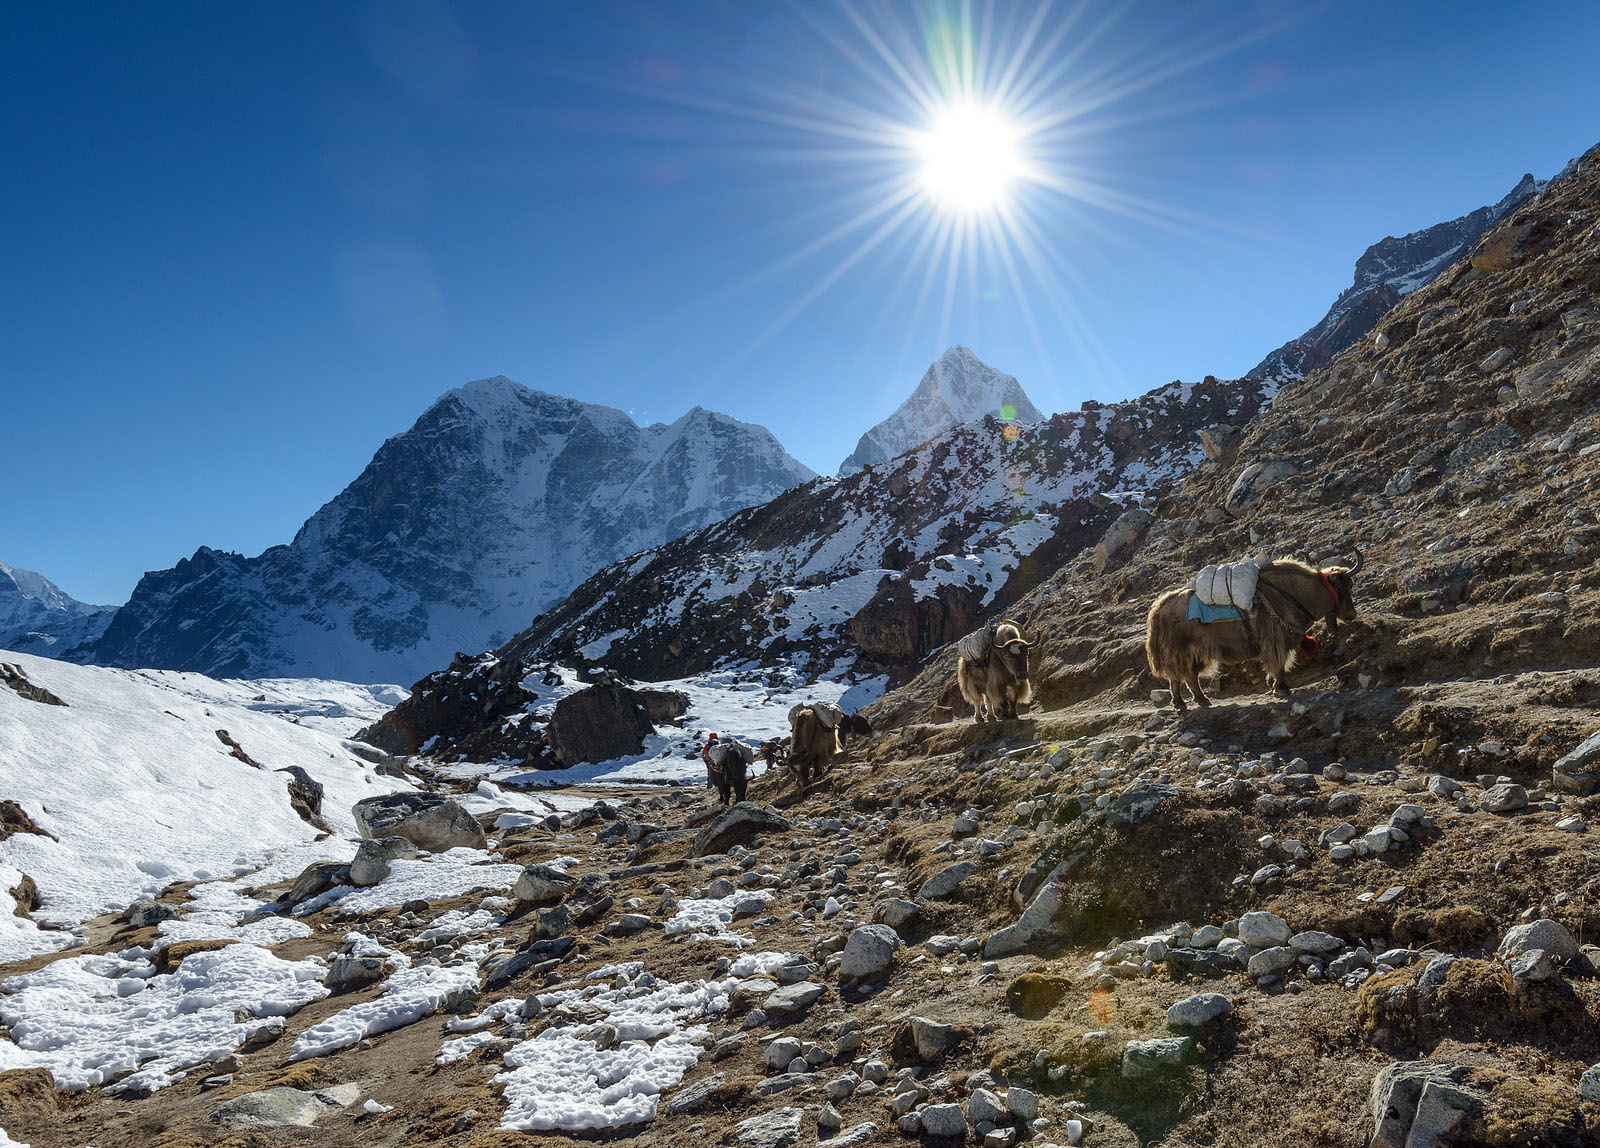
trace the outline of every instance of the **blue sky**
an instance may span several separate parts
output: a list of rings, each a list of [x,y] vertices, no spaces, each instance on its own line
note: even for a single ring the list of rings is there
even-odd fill
[[[378,446],[451,386],[490,374],[668,422],[696,403],[766,425],[808,466],[831,472],[864,429],[894,409],[944,347],[959,341],[1018,378],[1042,410],[1126,397],[1175,378],[1237,375],[1321,316],[1366,246],[1495,201],[1527,170],[1545,177],[1600,138],[1600,96],[1591,69],[1600,5],[1172,2],[987,6],[805,3],[193,3],[12,5],[0,49],[0,213],[0,416],[9,482],[0,507],[0,560],[39,571],[85,601],[122,602],[143,570],[164,568],[202,544],[254,553],[281,541],[356,475]],[[1033,173],[1012,195],[1009,275],[990,224],[951,272],[947,216],[923,196],[886,206],[914,169],[900,133],[925,127],[930,91],[950,90],[944,47],[969,33],[990,85],[1016,60],[1010,106],[1040,130],[1022,141]],[[901,225],[870,245],[875,228],[903,208]]]

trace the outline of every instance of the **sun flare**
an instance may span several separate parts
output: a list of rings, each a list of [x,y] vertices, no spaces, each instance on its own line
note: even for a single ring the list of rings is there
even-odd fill
[[[976,214],[994,211],[1005,206],[1016,183],[1027,173],[1018,125],[996,107],[965,101],[947,105],[935,111],[927,128],[912,135],[912,148],[919,161],[918,178],[923,191],[942,209],[953,214]]]

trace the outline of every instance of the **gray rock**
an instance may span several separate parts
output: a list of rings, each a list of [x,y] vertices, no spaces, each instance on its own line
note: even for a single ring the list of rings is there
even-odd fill
[[[877,1135],[878,1129],[877,1125],[871,1122],[866,1122],[852,1126],[827,1140],[819,1140],[817,1148],[850,1148],[871,1143]]]
[[[1478,808],[1488,812],[1510,812],[1526,808],[1528,804],[1527,792],[1522,786],[1514,783],[1500,783],[1492,786],[1481,793],[1478,799]]]
[[[840,978],[853,979],[874,975],[888,968],[901,945],[900,936],[886,924],[861,925],[852,931],[846,944],[839,969]]]
[[[1046,881],[1017,922],[991,934],[984,944],[983,955],[986,959],[1005,956],[1023,950],[1036,939],[1049,934],[1054,930],[1057,915],[1065,901],[1065,891],[1056,881]]]
[[[892,898],[879,904],[875,915],[879,921],[898,931],[907,925],[915,921],[920,913],[919,907],[913,902],[898,898]]]
[[[726,1074],[716,1073],[678,1090],[666,1103],[665,1110],[670,1116],[697,1111],[715,1091],[726,1083]]]
[[[1096,572],[1103,572],[1109,563],[1136,549],[1145,536],[1154,520],[1154,514],[1138,507],[1124,512],[1115,519],[1102,536],[1092,553]]]
[[[1322,954],[1340,950],[1344,943],[1337,937],[1322,931],[1311,930],[1296,934],[1290,938],[1290,946],[1298,953],[1309,953]]]
[[[1581,1098],[1591,1101],[1600,1101],[1600,1063],[1588,1068],[1580,1078],[1578,1089]]]
[[[1174,786],[1153,782],[1141,782],[1132,786],[1125,792],[1112,800],[1104,815],[1106,824],[1113,829],[1127,830],[1138,824],[1154,812],[1161,802],[1177,795],[1177,790]]]
[[[947,898],[954,894],[960,883],[967,878],[979,872],[979,866],[973,861],[961,861],[946,866],[927,880],[918,891],[918,898],[935,899]]]
[[[1531,950],[1540,949],[1549,953],[1552,958],[1560,962],[1572,960],[1578,955],[1578,945],[1566,928],[1554,920],[1542,919],[1510,929],[1498,949],[1498,955],[1508,957]]]
[[[133,901],[124,911],[121,918],[134,928],[149,926],[179,916],[179,911],[176,907],[148,898]]]
[[[1253,977],[1262,977],[1278,973],[1293,966],[1297,960],[1297,955],[1294,949],[1287,946],[1277,946],[1264,949],[1250,957],[1247,966],[1247,973]]]
[[[390,875],[392,860],[415,858],[418,854],[417,848],[409,838],[399,835],[364,839],[359,842],[356,855],[350,864],[349,883],[358,887],[369,887],[379,883]]]
[[[1020,1121],[1030,1122],[1037,1118],[1039,1101],[1038,1095],[1028,1089],[1020,1087],[1012,1087],[1006,1092],[1005,1103],[1008,1111]]]
[[[1239,920],[1238,939],[1244,944],[1253,948],[1267,948],[1289,944],[1292,933],[1290,926],[1280,917],[1267,911],[1246,912]]]
[[[281,900],[287,905],[298,904],[330,889],[348,883],[350,866],[336,862],[325,861],[312,863],[301,873],[290,890]]]
[[[377,839],[396,835],[405,837],[419,848],[431,852],[441,852],[455,847],[486,848],[487,842],[482,826],[453,799],[420,792],[400,792],[362,800],[351,807],[360,837]]]
[[[758,1082],[751,1090],[754,1095],[761,1096],[775,1095],[798,1088],[816,1085],[821,1082],[821,1074],[813,1072],[789,1071]]]
[[[1507,963],[1515,983],[1550,981],[1558,975],[1555,965],[1548,953],[1541,949],[1528,949],[1513,955]]]
[[[958,1036],[952,1026],[914,1015],[907,1022],[910,1027],[912,1040],[918,1056],[923,1063],[937,1062],[958,1042]]]
[[[770,1068],[782,1068],[801,1055],[804,1045],[799,1039],[788,1036],[780,1036],[773,1040],[769,1045],[765,1055],[765,1063]]]
[[[700,832],[695,838],[690,851],[692,857],[723,853],[736,844],[747,844],[756,837],[768,833],[787,831],[792,826],[788,820],[752,802],[736,803]]]
[[[964,1139],[968,1129],[967,1121],[958,1103],[930,1104],[918,1110],[922,1132],[931,1139],[936,1140]]]
[[[799,1140],[803,1109],[792,1107],[787,1107],[746,1119],[737,1125],[735,1132],[738,1143],[749,1148],[788,1148]]]
[[[1223,994],[1212,992],[1192,995],[1176,1003],[1167,1010],[1168,1025],[1176,1028],[1201,1028],[1233,1010],[1232,1002]]]
[[[762,1005],[764,1012],[780,1017],[804,1012],[824,994],[825,990],[823,985],[812,982],[803,981],[779,988],[768,995]]]
[[[1564,792],[1579,794],[1591,794],[1600,788],[1600,731],[1589,737],[1569,753],[1558,759],[1552,766],[1552,786]]]
[[[1125,1044],[1121,1067],[1121,1073],[1124,1078],[1136,1078],[1152,1076],[1168,1068],[1180,1067],[1193,1048],[1194,1042],[1192,1037],[1185,1036],[1141,1041],[1129,1041]]]
[[[968,1123],[976,1127],[986,1121],[993,1125],[1009,1120],[1010,1115],[1003,1100],[989,1089],[979,1087],[972,1092],[967,1102],[966,1114]]]
[[[317,1119],[344,1108],[359,1098],[360,1090],[357,1085],[341,1085],[333,1088],[310,1092],[288,1087],[274,1087],[236,1097],[213,1109],[207,1117],[213,1122],[234,1129],[246,1129],[281,1126],[311,1126]]]
[[[1208,923],[1196,929],[1190,940],[1190,946],[1197,949],[1207,949],[1215,947],[1224,937],[1223,930],[1219,927]]]
[[[1462,1084],[1468,1072],[1467,1068],[1434,1061],[1398,1062],[1382,1069],[1373,1082],[1368,1096],[1375,1128],[1368,1148],[1433,1148],[1440,1138],[1452,1131],[1470,1114],[1482,1108],[1483,1097]]]
[[[335,956],[331,960],[323,981],[324,986],[334,993],[351,991],[383,980],[388,972],[384,958],[373,956]]]
[[[1243,469],[1229,490],[1224,503],[1225,509],[1235,517],[1244,517],[1257,506],[1270,488],[1285,479],[1298,473],[1294,465],[1284,460],[1275,460],[1264,463],[1253,463]]]
[[[577,886],[577,880],[560,869],[542,864],[530,864],[524,866],[513,888],[513,895],[522,901],[537,905],[549,904],[560,901]]]

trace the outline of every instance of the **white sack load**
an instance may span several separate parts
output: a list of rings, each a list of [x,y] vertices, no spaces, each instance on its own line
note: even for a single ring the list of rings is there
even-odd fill
[[[993,631],[988,626],[961,637],[958,643],[958,651],[961,658],[969,662],[977,663],[986,661],[993,644]]]
[[[1205,566],[1196,577],[1194,591],[1202,603],[1211,606],[1232,606],[1249,611],[1254,602],[1260,567],[1258,559],[1247,558],[1234,563]]]
[[[822,726],[829,729],[836,729],[844,716],[844,711],[834,703],[821,701],[798,703],[791,707],[787,715],[792,728],[796,716],[800,711],[807,708],[811,709]]]

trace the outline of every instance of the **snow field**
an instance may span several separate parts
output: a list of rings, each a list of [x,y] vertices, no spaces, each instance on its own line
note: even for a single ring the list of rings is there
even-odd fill
[[[0,843],[0,870],[31,875],[43,900],[33,919],[57,928],[42,931],[30,920],[11,916],[9,900],[1,890],[0,963],[70,947],[76,940],[71,928],[181,881],[206,881],[251,872],[285,851],[303,868],[302,858],[344,845],[315,842],[320,831],[300,819],[288,803],[286,766],[299,765],[325,787],[323,813],[338,838],[356,836],[349,808],[359,799],[410,787],[406,783],[377,775],[370,764],[346,750],[342,739],[381,710],[384,689],[305,681],[299,704],[323,715],[294,719],[291,683],[274,683],[264,704],[255,683],[214,681],[200,675],[87,667],[7,652],[2,656],[68,703],[64,708],[25,700],[9,689],[0,689],[0,798],[15,799],[47,835],[15,834]],[[226,730],[262,768],[236,759],[216,734]]]
[[[293,1062],[324,1055],[352,1046],[365,1037],[379,1034],[411,1024],[457,1001],[478,987],[478,972],[473,966],[443,967],[432,964],[401,969],[390,976],[379,998],[352,1006],[308,1029],[294,1041],[289,1060]]]

